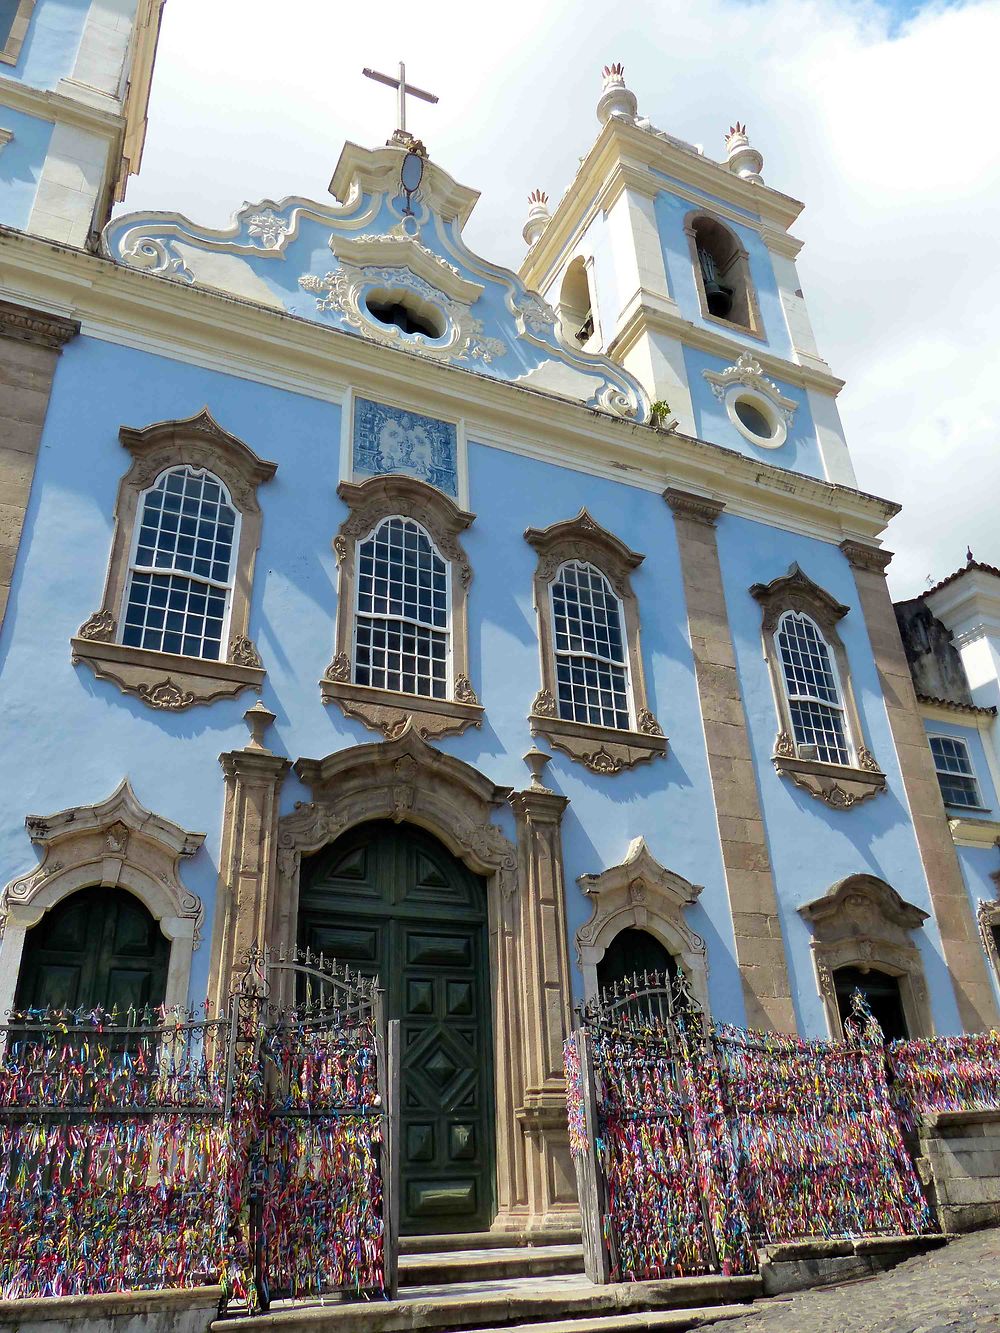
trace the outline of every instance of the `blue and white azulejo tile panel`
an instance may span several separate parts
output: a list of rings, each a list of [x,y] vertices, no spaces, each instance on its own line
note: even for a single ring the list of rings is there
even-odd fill
[[[458,453],[456,424],[361,398],[355,398],[354,405],[352,468],[355,479],[384,474],[405,474],[427,482],[454,499],[459,499]]]

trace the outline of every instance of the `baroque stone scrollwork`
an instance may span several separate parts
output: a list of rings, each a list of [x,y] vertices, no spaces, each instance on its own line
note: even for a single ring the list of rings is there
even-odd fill
[[[650,851],[642,836],[632,841],[622,863],[595,874],[581,875],[577,882],[591,901],[591,915],[576,933],[577,956],[583,973],[585,999],[595,997],[598,989],[598,967],[613,939],[624,929],[637,928],[648,932],[660,941],[683,970],[704,1013],[708,1014],[706,943],[685,921],[684,908],[696,902],[703,889],[664,867]]]
[[[475,516],[460,509],[453,501],[433,487],[413,477],[392,474],[373,476],[360,483],[342,482],[337,492],[351,510],[333,541],[340,577],[334,655],[319,684],[324,703],[335,702],[347,716],[354,717],[389,740],[398,738],[410,721],[424,739],[462,732],[470,726],[481,727],[484,710],[469,676],[468,653],[467,597],[473,571],[458,537],[474,520]],[[352,659],[357,547],[384,518],[397,515],[412,518],[424,528],[442,556],[451,566],[449,615],[454,676],[451,698],[444,699],[397,692],[355,683]]]
[[[1000,897],[993,900],[980,900],[977,910],[977,919],[983,944],[993,969],[996,980],[1000,985]],[[992,878],[1000,889],[1000,872],[995,872]]]
[[[575,518],[553,524],[544,529],[527,529],[525,539],[538,553],[539,558],[534,577],[534,599],[538,620],[543,682],[534,699],[528,719],[532,735],[544,734],[550,744],[582,763],[593,773],[610,776],[667,752],[667,741],[662,728],[648,706],[640,643],[638,606],[629,576],[645,559],[599,525],[583,508]],[[565,563],[573,560],[590,563],[604,575],[621,601],[625,644],[636,726],[628,729],[592,725],[560,716],[549,589]]]
[[[0,963],[0,1013],[12,1007],[26,932],[52,907],[75,891],[96,885],[127,890],[139,898],[157,920],[171,945],[165,1002],[169,1006],[187,1003],[192,953],[200,941],[205,912],[201,899],[181,882],[180,861],[196,855],[206,835],[185,830],[141,805],[126,777],[108,799],[42,816],[28,816],[24,822],[32,842],[42,851],[42,859],[34,870],[9,882],[0,892],[0,935],[4,936]]]
[[[765,584],[756,583],[748,590],[762,608],[762,640],[779,716],[779,727],[772,756],[776,772],[834,808],[846,811],[886,789],[886,777],[864,739],[864,729],[854,695],[848,658],[836,626],[850,611],[806,575],[796,562],[782,575]],[[808,615],[819,628],[833,656],[843,701],[846,729],[854,758],[851,764],[833,764],[813,757],[797,747],[780,657],[775,638],[782,616],[789,611]]]
[[[115,507],[115,526],[102,606],[83,623],[71,642],[73,664],[86,663],[98,678],[111,680],[124,692],[132,694],[152,708],[175,711],[223,697],[232,697],[249,688],[260,690],[266,672],[248,633],[253,568],[263,522],[256,489],[275,474],[276,464],[260,459],[243,441],[225,431],[206,408],[191,418],[157,423],[143,429],[121,428],[120,440],[133,459],[120,484]],[[120,615],[128,583],[130,553],[141,497],[165,469],[183,464],[215,474],[226,486],[241,516],[230,603],[230,644],[227,661],[168,653],[130,646],[117,641]]]
[[[812,950],[819,989],[823,1001],[831,1037],[842,1038],[843,1032],[837,999],[834,974],[838,968],[852,967],[883,972],[899,979],[901,1001],[910,1037],[933,1036],[933,1027],[921,957],[912,935],[928,918],[928,913],[903,899],[891,886],[875,876],[865,873],[850,876],[834,884],[825,894],[797,909],[813,930]]]

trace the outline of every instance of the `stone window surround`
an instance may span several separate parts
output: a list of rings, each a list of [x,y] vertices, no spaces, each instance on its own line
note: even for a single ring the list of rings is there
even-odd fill
[[[766,335],[750,267],[748,252],[730,226],[704,208],[695,208],[685,215],[683,222],[684,233],[687,237],[701,317],[708,323],[765,342]],[[749,325],[716,316],[709,311],[694,225],[699,221],[707,221],[727,234],[733,244],[733,254],[718,276],[723,280],[736,269],[745,283]]]
[[[583,507],[573,519],[556,522],[543,529],[528,528],[523,537],[540,555],[533,579],[534,603],[538,618],[542,684],[533,701],[528,719],[532,736],[543,734],[551,745],[583,763],[591,772],[610,776],[667,752],[667,738],[648,705],[641,653],[638,603],[631,586],[630,575],[645,559],[597,523]],[[550,588],[563,564],[576,560],[592,564],[606,577],[622,606],[630,687],[637,730],[625,730],[583,723],[559,717]]]
[[[257,487],[275,475],[276,464],[260,459],[244,442],[220,428],[207,407],[191,418],[155,423],[143,429],[122,427],[119,440],[132,456],[132,464],[121,480],[115,506],[115,525],[103,599],[100,608],[84,622],[71,642],[74,665],[84,661],[100,679],[109,679],[153,708],[175,711],[222,697],[232,697],[251,687],[259,692],[266,672],[248,632],[254,563],[261,536],[262,515],[257,498]],[[225,662],[123,645],[119,641],[119,623],[128,582],[136,523],[142,497],[166,469],[184,464],[213,473],[224,483],[240,516],[238,545],[234,555],[229,611],[229,648]]]
[[[850,611],[810,579],[795,562],[786,573],[765,584],[755,583],[748,591],[762,607],[762,639],[779,721],[773,757],[776,772],[836,809],[848,809],[886,788],[886,778],[865,742],[863,726],[855,700],[847,655],[836,625]],[[857,760],[851,766],[798,757],[784,676],[775,637],[782,615],[789,611],[808,614],[823,635],[834,659],[849,742]]]
[[[994,932],[995,928],[1000,928],[1000,896],[992,900],[980,900],[977,909],[977,917],[980,933],[986,953],[992,966],[996,982],[1000,987],[1000,952]],[[1000,871],[994,872],[991,877],[1000,891]]]
[[[903,899],[891,886],[875,876],[862,872],[835,883],[826,893],[797,910],[813,928],[812,953],[819,991],[823,1002],[830,1036],[838,1040],[843,1038],[843,1028],[836,996],[834,972],[843,967],[855,967],[883,972],[899,980],[901,1002],[910,1038],[933,1037],[934,1029],[921,955],[910,934],[928,919],[928,913]]]
[[[481,727],[484,712],[469,678],[467,605],[472,568],[457,536],[476,519],[433,486],[410,476],[388,474],[373,476],[360,483],[341,482],[337,493],[350,510],[332,543],[339,567],[339,582],[334,655],[320,682],[323,703],[336,702],[343,712],[390,740],[400,736],[410,720],[425,740],[465,731],[469,726]],[[356,611],[356,563],[358,544],[369,536],[383,519],[394,516],[407,517],[422,525],[449,566],[449,639],[451,669],[450,698],[441,699],[392,691],[353,683],[353,652]]]
[[[6,42],[0,52],[0,62],[11,65],[16,65],[29,27],[36,0],[20,0]]]
[[[32,842],[42,850],[42,860],[33,870],[9,882],[0,893],[0,1014],[13,1008],[27,931],[41,921],[45,913],[77,890],[96,885],[127,890],[140,900],[158,923],[170,946],[164,1005],[168,1008],[187,1005],[193,952],[199,944],[204,915],[202,900],[183,885],[179,873],[179,861],[196,855],[206,834],[189,832],[142,806],[126,777],[107,800],[64,810],[48,816],[28,816],[24,822]]]
[[[682,909],[696,902],[703,889],[662,866],[641,837],[634,838],[622,863],[595,874],[583,874],[576,881],[591,901],[591,917],[575,932],[577,957],[583,976],[585,1002],[598,995],[598,968],[614,938],[624,929],[635,928],[648,932],[665,947],[684,971],[704,1015],[710,1014],[705,941],[688,926]]]

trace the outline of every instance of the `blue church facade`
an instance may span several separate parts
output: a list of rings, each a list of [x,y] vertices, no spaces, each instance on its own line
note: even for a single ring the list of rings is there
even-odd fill
[[[562,1229],[575,1223],[559,1053],[573,1006],[612,980],[621,958],[683,968],[717,1020],[837,1037],[843,993],[862,976],[885,978],[900,1027],[913,1036],[974,1030],[997,1022],[994,702],[916,686],[885,585],[881,535],[897,507],[857,490],[835,404],[839,384],[817,352],[794,270],[796,202],[763,184],[761,158],[737,125],[719,163],[643,121],[618,66],[604,71],[597,140],[555,212],[534,197],[519,275],[470,253],[461,232],[476,199],[403,132],[375,151],[346,145],[325,204],[296,198],[243,207],[229,230],[207,230],[169,213],[107,215],[138,155],[160,6],[122,0],[123,40],[111,51],[86,0],[24,0],[2,10],[0,197],[0,397],[5,603],[0,641],[5,756],[0,775],[0,1008],[44,1002],[222,1003],[248,948],[325,944],[356,964],[398,971],[400,1017],[469,1031],[467,1049],[444,1035],[423,1065],[476,1090],[453,1106],[455,1159],[421,1222],[419,1123],[410,1165],[418,1227]],[[170,948],[162,978],[136,938],[113,941],[101,976],[53,940],[55,912],[94,887],[137,898]],[[394,917],[364,867],[395,830],[432,838]],[[979,784],[959,816],[943,800],[947,757],[927,736],[965,741]],[[450,861],[475,878],[484,922],[477,937],[450,898]],[[470,1152],[496,1182],[488,1199],[462,1176]],[[472,976],[479,964],[488,1003],[473,1017]],[[977,645],[977,690],[989,692],[987,649]]]

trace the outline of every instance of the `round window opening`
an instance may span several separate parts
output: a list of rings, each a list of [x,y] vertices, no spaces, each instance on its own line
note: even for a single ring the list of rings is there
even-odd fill
[[[409,336],[417,334],[433,340],[440,338],[446,331],[446,323],[442,314],[431,304],[416,300],[408,293],[388,291],[377,291],[369,294],[365,301],[367,311],[375,321],[387,327],[394,327]]]
[[[745,390],[727,395],[726,406],[730,419],[736,427],[751,443],[764,448],[775,449],[784,444],[787,436],[787,428],[784,420],[762,396]]]

